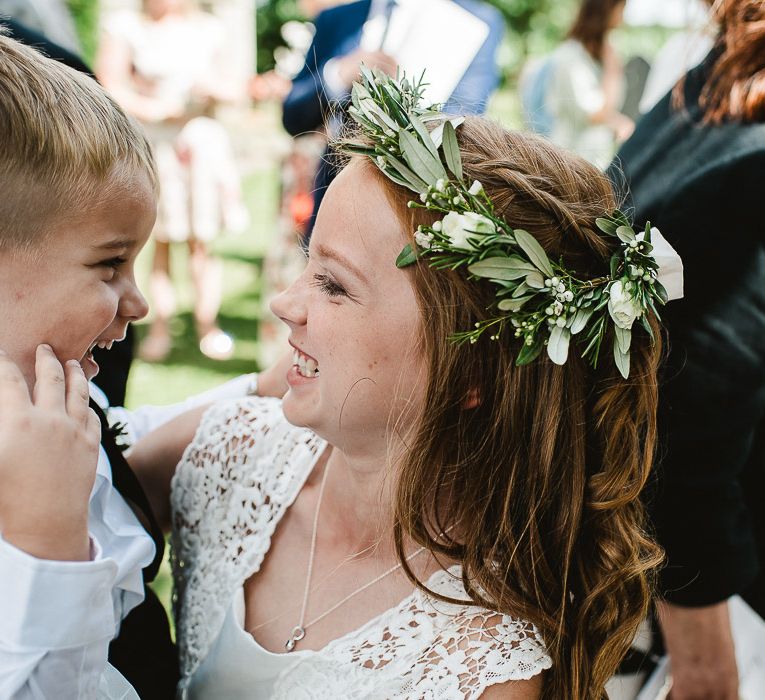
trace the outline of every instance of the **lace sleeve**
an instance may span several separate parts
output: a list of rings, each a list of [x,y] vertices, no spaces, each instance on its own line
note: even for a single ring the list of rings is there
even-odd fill
[[[428,700],[432,698],[455,700],[477,700],[489,686],[510,681],[527,680],[551,667],[551,662],[540,634],[532,623],[475,607],[464,607],[455,614],[453,607],[449,623],[441,629],[434,641],[423,649],[408,674],[408,678],[395,699]],[[433,622],[439,617],[438,613],[424,610],[414,616],[417,625],[428,626],[428,616]],[[435,607],[440,607],[440,603],[434,602]]]
[[[277,522],[299,491],[323,442],[308,430],[289,425],[284,417],[279,399],[250,398],[216,403],[203,416],[194,439],[186,450],[173,478],[171,492],[173,526],[171,556],[174,579],[174,609],[183,680],[187,679],[207,652],[221,627],[234,592],[246,577],[259,569]]]
[[[451,635],[445,630],[438,640],[420,657],[419,666],[413,676],[420,679],[405,696],[411,698],[444,697],[475,700],[491,685],[520,680],[527,680],[552,666],[540,633],[532,623],[485,610],[466,608],[464,612],[455,617]]]

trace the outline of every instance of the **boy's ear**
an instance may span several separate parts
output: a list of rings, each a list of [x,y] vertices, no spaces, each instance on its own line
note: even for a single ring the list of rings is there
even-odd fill
[[[480,391],[476,388],[474,388],[469,390],[461,406],[463,410],[467,410],[477,408],[481,403]]]

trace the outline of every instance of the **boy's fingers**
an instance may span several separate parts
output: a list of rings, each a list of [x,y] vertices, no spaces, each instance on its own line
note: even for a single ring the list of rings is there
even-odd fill
[[[87,407],[86,424],[86,431],[93,439],[96,444],[100,442],[101,436],[101,423],[95,411],[89,407]]]
[[[47,409],[60,410],[65,410],[65,376],[63,367],[56,357],[49,345],[39,345],[37,349],[35,370],[36,378],[33,395],[33,399],[36,406]]]
[[[88,382],[80,365],[76,360],[69,360],[65,365],[66,389],[66,410],[68,415],[86,427],[90,411],[89,406],[89,393]]]
[[[25,403],[29,405],[30,399],[29,391],[24,378],[20,370],[17,366],[4,351],[0,351],[0,410],[11,404]]]

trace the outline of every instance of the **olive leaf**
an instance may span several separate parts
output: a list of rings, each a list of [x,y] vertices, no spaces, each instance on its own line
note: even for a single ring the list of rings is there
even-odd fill
[[[615,235],[618,225],[611,220],[606,218],[598,217],[595,221],[597,227],[602,231],[608,234]]]
[[[396,262],[396,267],[401,268],[406,267],[414,263],[418,258],[417,252],[413,248],[411,244],[407,244],[402,250],[398,256]]]
[[[439,160],[434,158],[428,150],[410,133],[402,129],[399,133],[399,145],[405,161],[418,177],[425,181],[429,185],[435,185],[438,179],[446,179],[447,176],[443,166]]]
[[[462,163],[458,144],[454,127],[450,121],[446,121],[443,126],[443,141],[442,148],[447,165],[452,173],[460,180],[462,179]]]
[[[522,278],[529,274],[527,270],[515,266],[511,263],[509,258],[501,257],[491,257],[479,261],[468,266],[468,271],[475,276],[483,278],[499,280],[513,280]]]
[[[400,160],[394,156],[387,154],[384,157],[388,162],[394,165],[396,169],[403,178],[409,181],[409,188],[418,193],[425,191],[428,187],[427,183],[415,173],[411,170]],[[390,172],[389,169],[386,174]]]
[[[526,302],[533,298],[533,295],[528,295],[517,298],[503,299],[497,304],[497,309],[504,311],[510,311],[514,312],[520,310]]]
[[[621,374],[626,380],[629,376],[630,366],[630,357],[629,353],[623,353],[620,349],[618,340],[615,336],[614,341],[613,351],[615,363]]]
[[[531,363],[537,358],[544,348],[544,343],[540,335],[532,345],[528,345],[524,342],[516,358],[516,366],[522,366]]]
[[[529,286],[525,282],[521,282],[515,290],[513,291],[512,296],[515,298],[522,296],[529,290]]]
[[[556,364],[561,365],[565,364],[568,355],[569,343],[571,334],[568,328],[561,328],[556,325],[552,329],[547,347],[547,353],[551,360]]]
[[[529,287],[536,289],[545,289],[544,278],[541,273],[534,271],[526,275],[525,282]]]
[[[443,142],[443,133],[446,123],[451,123],[452,127],[455,129],[465,121],[465,117],[458,117],[450,119],[444,120],[429,133],[436,147],[441,147]],[[439,119],[443,119],[443,115],[438,115]],[[424,117],[422,121],[427,121]]]
[[[625,243],[629,243],[632,241],[636,240],[636,236],[634,232],[631,227],[622,225],[616,228],[616,234],[621,241]]]
[[[579,308],[574,316],[570,329],[571,334],[575,335],[582,331],[592,315],[594,310]]]
[[[521,229],[515,229],[513,233],[518,244],[535,266],[549,277],[552,277],[554,273],[550,262],[543,248],[533,236],[527,232]]]
[[[616,325],[614,327],[615,339],[620,351],[625,355],[629,352],[631,341],[631,329],[624,329]]]
[[[430,133],[423,123],[415,114],[409,113],[409,120],[420,138],[420,142],[424,145],[435,160],[439,160],[438,150],[431,138]]]
[[[668,300],[668,294],[665,288],[658,280],[654,280],[653,287],[659,299],[661,300],[662,304],[666,304]]]

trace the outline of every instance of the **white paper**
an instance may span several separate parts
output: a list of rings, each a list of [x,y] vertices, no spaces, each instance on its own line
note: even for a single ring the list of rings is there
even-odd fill
[[[382,49],[396,59],[401,69],[410,78],[418,78],[425,69],[427,86],[424,91],[424,103],[443,103],[447,101],[486,40],[489,33],[489,25],[451,0],[399,0],[390,20]],[[362,35],[361,47],[370,51],[379,49],[385,28],[385,16],[378,15],[366,23]]]

